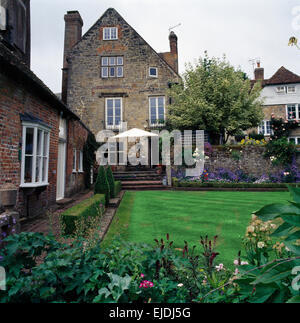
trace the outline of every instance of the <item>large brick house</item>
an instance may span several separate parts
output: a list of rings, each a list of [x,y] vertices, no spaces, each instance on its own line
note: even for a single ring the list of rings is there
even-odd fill
[[[264,113],[264,120],[258,129],[259,133],[263,134],[266,138],[270,137],[272,131],[270,123],[272,114],[278,118],[282,118],[288,120],[295,120],[300,121],[300,76],[297,75],[283,67],[282,67],[269,79],[264,79],[264,70],[258,62],[258,65],[254,72],[255,76],[254,82],[260,81],[263,87],[261,97],[263,100],[263,104],[262,108]],[[295,142],[296,144],[300,144],[300,127],[291,131],[289,140]]]
[[[68,197],[84,188],[83,155],[83,149],[89,130],[81,121],[79,117],[73,112],[60,100],[47,87],[30,69],[30,0],[0,0],[1,20],[0,27],[0,217],[5,204],[3,198],[6,188],[17,190],[16,201],[16,206],[21,218],[35,217],[58,200]]]
[[[76,112],[97,137],[98,132],[105,129],[119,131],[122,122],[127,122],[128,129],[137,128],[144,130],[163,127],[165,123],[167,108],[169,101],[166,94],[169,87],[179,81],[178,66],[177,36],[172,31],[169,36],[170,52],[158,53],[125,21],[115,9],[110,8],[102,16],[82,37],[83,21],[78,11],[69,11],[65,16],[65,39],[62,93],[62,99],[72,111]]]

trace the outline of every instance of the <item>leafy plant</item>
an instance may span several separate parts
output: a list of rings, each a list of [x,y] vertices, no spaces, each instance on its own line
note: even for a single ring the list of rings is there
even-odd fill
[[[266,151],[264,155],[266,158],[270,158],[271,162],[272,160],[273,165],[281,165],[286,166],[291,164],[292,163],[296,153],[296,148],[294,144],[289,142],[288,141],[286,137],[283,137],[276,140],[270,140],[266,146]]]
[[[94,134],[93,134],[89,132],[86,142],[83,148],[83,167],[85,175],[85,184],[87,188],[91,188],[91,172],[93,172],[93,168],[96,160],[96,156],[95,152],[96,152],[100,145],[96,141]]]

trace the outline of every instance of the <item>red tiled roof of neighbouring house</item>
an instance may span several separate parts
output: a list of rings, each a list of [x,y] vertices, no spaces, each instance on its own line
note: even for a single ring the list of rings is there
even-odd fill
[[[283,84],[300,83],[300,76],[297,75],[288,70],[284,67],[282,66],[269,80],[265,80],[265,85],[272,85]]]

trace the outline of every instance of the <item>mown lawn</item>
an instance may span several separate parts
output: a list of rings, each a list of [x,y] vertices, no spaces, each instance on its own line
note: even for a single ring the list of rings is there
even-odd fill
[[[191,246],[196,245],[200,252],[200,235],[212,237],[218,235],[219,237],[217,251],[221,253],[217,260],[230,267],[237,257],[237,253],[241,248],[241,242],[252,213],[265,205],[275,203],[286,203],[289,198],[289,192],[203,192],[147,191],[145,192],[126,192],[119,209],[104,242],[105,247],[114,239],[119,236],[127,241],[153,244],[155,239],[164,238],[168,232],[174,242],[175,248],[183,248],[185,239]]]

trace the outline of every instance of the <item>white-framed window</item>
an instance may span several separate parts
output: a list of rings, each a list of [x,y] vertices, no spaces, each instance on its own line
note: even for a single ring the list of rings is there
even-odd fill
[[[119,129],[121,125],[122,121],[122,98],[106,98],[106,129]]]
[[[83,151],[79,151],[79,162],[78,171],[82,173],[83,171]]]
[[[73,149],[73,173],[76,173],[77,171],[77,150],[75,149]]]
[[[287,119],[290,120],[300,120],[300,104],[289,104],[291,105],[287,105],[286,109]]]
[[[22,147],[21,172],[21,187],[36,187],[48,185],[49,154],[50,138],[50,128],[43,126],[39,124],[27,122],[22,123],[23,128]]]
[[[158,76],[158,69],[155,67],[150,67],[149,70],[149,76],[152,77],[157,78]]]
[[[101,77],[104,78],[118,78],[123,77],[123,72],[124,60],[122,56],[119,56],[115,57],[102,57],[101,60]]]
[[[270,136],[272,132],[271,127],[271,122],[268,120],[264,120],[260,126],[259,125],[258,132],[259,134],[263,134],[265,136]]]
[[[103,30],[103,40],[117,40],[118,38],[118,28],[116,27],[105,27]]]
[[[290,137],[289,136],[288,141],[295,144],[296,145],[300,145],[300,137]]]
[[[292,94],[292,93],[296,93],[296,87],[294,86],[287,86],[287,93]]]
[[[150,124],[152,126],[164,126],[165,122],[165,97],[161,96],[157,97],[150,97],[149,100],[149,106]]]

